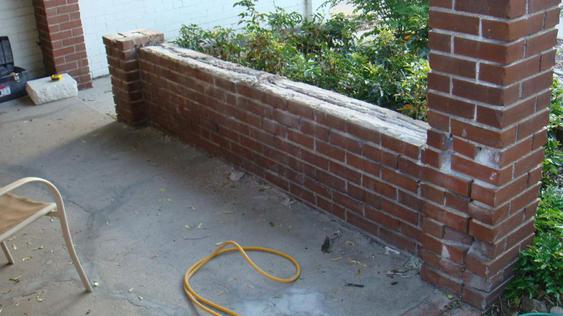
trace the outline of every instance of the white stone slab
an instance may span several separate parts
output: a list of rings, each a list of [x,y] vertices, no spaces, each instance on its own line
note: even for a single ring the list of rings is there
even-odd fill
[[[77,96],[78,92],[77,83],[69,74],[63,74],[61,80],[56,81],[52,81],[50,77],[47,77],[34,80],[28,81],[26,85],[26,91],[36,105]]]

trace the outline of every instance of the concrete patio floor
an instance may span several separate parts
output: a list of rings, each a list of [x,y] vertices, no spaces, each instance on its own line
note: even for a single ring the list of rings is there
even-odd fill
[[[0,254],[0,315],[199,315],[186,299],[182,289],[182,276],[187,267],[210,252],[222,240],[236,240],[245,245],[258,245],[276,248],[295,256],[304,269],[301,279],[292,285],[277,284],[258,276],[238,255],[227,255],[210,263],[193,280],[194,287],[204,296],[226,305],[247,316],[271,315],[311,316],[344,315],[468,315],[476,312],[420,280],[416,270],[416,260],[407,255],[386,251],[385,246],[332,217],[292,200],[280,191],[248,175],[237,181],[230,180],[232,166],[149,128],[133,129],[114,121],[111,88],[107,77],[94,81],[95,88],[80,92],[80,97],[33,107],[27,98],[0,104],[0,186],[24,176],[38,176],[52,180],[60,189],[66,202],[77,251],[91,280],[98,285],[92,294],[85,294],[64,247],[57,219],[41,218],[8,242],[16,258],[16,265],[10,266]],[[290,265],[276,258],[254,254],[257,262],[269,271],[286,276],[292,273]],[[320,252],[325,236],[337,236],[331,254]],[[18,192],[44,198],[45,191],[34,185]]]

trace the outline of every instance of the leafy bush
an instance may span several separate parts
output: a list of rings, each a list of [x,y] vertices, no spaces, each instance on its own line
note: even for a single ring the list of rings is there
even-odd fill
[[[397,37],[406,38],[412,46],[419,48],[419,53],[424,55],[427,51],[426,49],[428,41],[428,27],[429,7],[428,0],[380,0],[376,1],[370,0],[332,0],[329,2],[333,5],[338,3],[345,2],[352,3],[356,9],[355,12],[365,17],[366,22],[378,23],[378,21],[382,21],[396,32]]]
[[[243,27],[239,30],[221,27],[205,30],[196,25],[182,26],[179,37],[176,42],[181,46],[203,52],[220,58],[256,69],[285,76],[290,79],[307,83],[344,94],[354,98],[401,111],[415,118],[424,119],[426,114],[426,98],[427,76],[429,68],[426,58],[427,48],[414,43],[412,34],[395,23],[375,23],[371,12],[352,17],[347,17],[341,14],[326,19],[320,15],[316,15],[311,19],[305,19],[298,13],[277,8],[274,12],[263,13],[256,10],[255,0],[242,0],[234,3],[243,9],[239,23]],[[388,18],[393,19],[395,15],[391,14]]]
[[[557,78],[555,77],[552,88],[552,101],[550,107],[548,130],[548,140],[545,149],[545,159],[543,165],[543,187],[556,186],[561,186],[563,182],[561,171],[563,167],[563,152],[561,149],[561,143],[557,135],[563,131],[563,86]]]

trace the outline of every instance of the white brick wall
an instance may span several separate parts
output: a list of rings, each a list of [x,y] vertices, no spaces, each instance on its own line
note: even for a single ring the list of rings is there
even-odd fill
[[[234,0],[80,0],[80,7],[90,68],[93,76],[96,77],[108,74],[106,55],[102,40],[104,34],[127,31],[139,28],[148,28],[164,32],[167,40],[173,40],[177,35],[181,24],[197,24],[208,27],[219,25],[227,26],[235,24],[238,20],[239,9],[233,8]],[[259,0],[259,8],[262,11],[270,10],[277,6],[297,11],[303,12],[303,0]],[[325,0],[313,0],[314,9],[320,6]]]
[[[8,36],[11,44],[14,57],[15,65],[27,69],[33,78],[45,75],[45,72],[43,63],[41,49],[37,44],[38,40],[38,34],[36,28],[36,24],[31,0],[0,0],[0,36]]]

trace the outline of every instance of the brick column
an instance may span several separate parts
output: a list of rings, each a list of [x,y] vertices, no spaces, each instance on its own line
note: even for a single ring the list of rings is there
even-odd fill
[[[559,19],[559,0],[430,0],[430,62],[432,70],[429,76],[429,122],[431,126],[424,155],[425,168],[421,193],[424,197],[422,255],[424,262],[422,277],[426,280],[461,295],[465,301],[480,308],[485,308],[498,296],[511,277],[519,252],[531,242],[534,232],[533,222],[538,200],[539,185],[550,98],[550,87],[555,56],[556,26]]]
[[[44,63],[48,73],[69,73],[78,83],[80,89],[92,87],[92,85],[85,45],[79,7],[78,0],[33,0],[33,5],[35,10],[35,14],[41,49],[42,49]]]
[[[106,48],[114,98],[118,120],[127,124],[135,126],[143,125],[147,119],[147,107],[144,100],[137,56],[140,48],[145,46],[154,45],[158,45],[164,41],[164,34],[160,32],[145,30],[138,30],[125,33],[120,33],[112,35],[104,35],[103,40]]]

